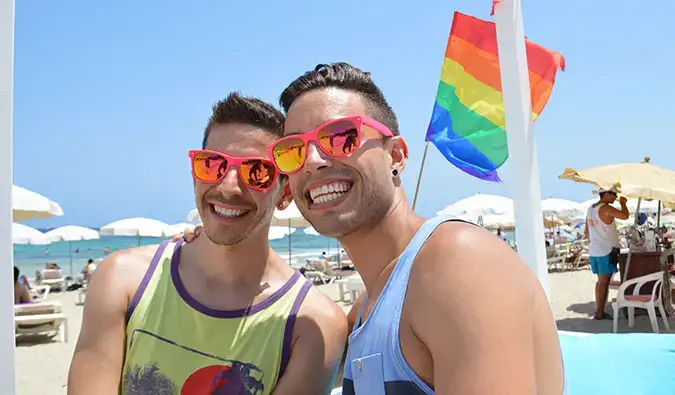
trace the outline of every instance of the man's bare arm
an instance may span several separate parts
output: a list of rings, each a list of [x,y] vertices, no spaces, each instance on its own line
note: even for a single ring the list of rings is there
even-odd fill
[[[300,309],[294,332],[294,343],[291,350],[291,356],[286,370],[274,390],[273,395],[312,395],[329,394],[332,390],[336,375],[342,359],[347,333],[347,323],[345,314],[340,308],[320,291],[311,288]]]
[[[94,274],[88,287],[84,310],[82,327],[71,364],[68,381],[68,395],[74,395],[111,395],[119,393],[125,346],[125,318],[130,294],[137,288],[157,246],[149,246],[114,253],[103,260]]]
[[[537,393],[537,380],[534,356],[533,327],[533,305],[539,284],[531,271],[508,246],[498,242],[482,229],[465,224],[445,224],[438,230],[419,254],[411,276],[406,303],[413,303],[409,306],[410,324],[414,332],[430,351],[434,367],[434,387],[437,395],[459,394],[474,395],[520,395]]]
[[[630,215],[629,210],[627,207],[627,202],[625,197],[621,197],[620,199],[621,211],[612,206],[607,204],[600,208],[600,211],[602,214],[610,216],[616,219],[624,220],[628,219]]]

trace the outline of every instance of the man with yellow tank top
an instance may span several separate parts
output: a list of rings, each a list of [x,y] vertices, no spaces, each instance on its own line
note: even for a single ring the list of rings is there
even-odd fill
[[[266,155],[267,146],[283,135],[283,115],[271,105],[233,93],[216,105],[206,128],[201,150],[190,150],[195,197],[206,235],[188,245],[180,241],[167,241],[158,246],[144,246],[114,253],[104,260],[93,277],[84,310],[83,325],[70,369],[68,393],[73,395],[140,394],[249,394],[253,395],[322,394],[330,392],[343,352],[347,329],[345,314],[324,294],[316,290],[268,246],[268,234],[274,209],[285,209],[292,200],[285,177],[280,175]]]

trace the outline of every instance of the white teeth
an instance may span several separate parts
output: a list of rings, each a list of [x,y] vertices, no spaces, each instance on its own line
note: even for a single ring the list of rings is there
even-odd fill
[[[313,203],[319,204],[328,202],[338,198],[351,189],[351,184],[347,182],[332,182],[330,183],[315,187],[310,190],[309,194],[312,199]]]
[[[232,209],[220,207],[214,205],[214,211],[221,216],[228,218],[235,218],[243,215],[247,213],[248,211],[249,210]]]

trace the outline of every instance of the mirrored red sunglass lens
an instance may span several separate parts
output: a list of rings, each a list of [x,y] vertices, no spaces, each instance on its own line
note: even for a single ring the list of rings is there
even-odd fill
[[[281,171],[288,172],[296,170],[302,165],[305,155],[305,143],[300,139],[294,139],[296,138],[282,141],[275,146],[273,150],[274,161]]]
[[[221,178],[227,172],[227,160],[222,156],[210,153],[199,153],[194,156],[193,162],[194,172],[196,177],[201,180],[208,181],[215,181]]]
[[[351,121],[340,121],[326,126],[319,132],[318,136],[319,144],[328,152],[334,155],[342,155],[351,153],[358,148],[359,140],[359,136],[357,126]]]
[[[271,186],[276,176],[276,169],[272,163],[259,160],[252,160],[242,163],[240,170],[242,179],[249,185],[261,189],[266,189]]]

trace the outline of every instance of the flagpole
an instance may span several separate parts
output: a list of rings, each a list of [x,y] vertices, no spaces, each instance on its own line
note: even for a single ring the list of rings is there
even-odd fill
[[[6,275],[0,275],[0,282],[4,282],[5,286],[0,286],[0,352],[0,386],[3,394],[16,394],[16,389],[14,311],[13,277],[9,271],[14,269],[8,264],[13,261],[13,245],[11,239],[12,207],[12,131],[14,32],[14,0],[0,0],[0,261],[4,264],[2,268]]]
[[[536,145],[533,124],[528,65],[522,17],[521,0],[500,0],[494,6],[498,45],[498,49],[505,113],[506,131],[511,171],[513,172],[512,185],[516,224],[516,238],[519,255],[530,267],[537,276],[550,301],[550,296],[541,205],[541,195]]]
[[[429,141],[426,141],[420,169],[417,182],[414,198],[413,203],[413,212],[415,209],[421,183],[421,180],[425,164],[429,146]]]

